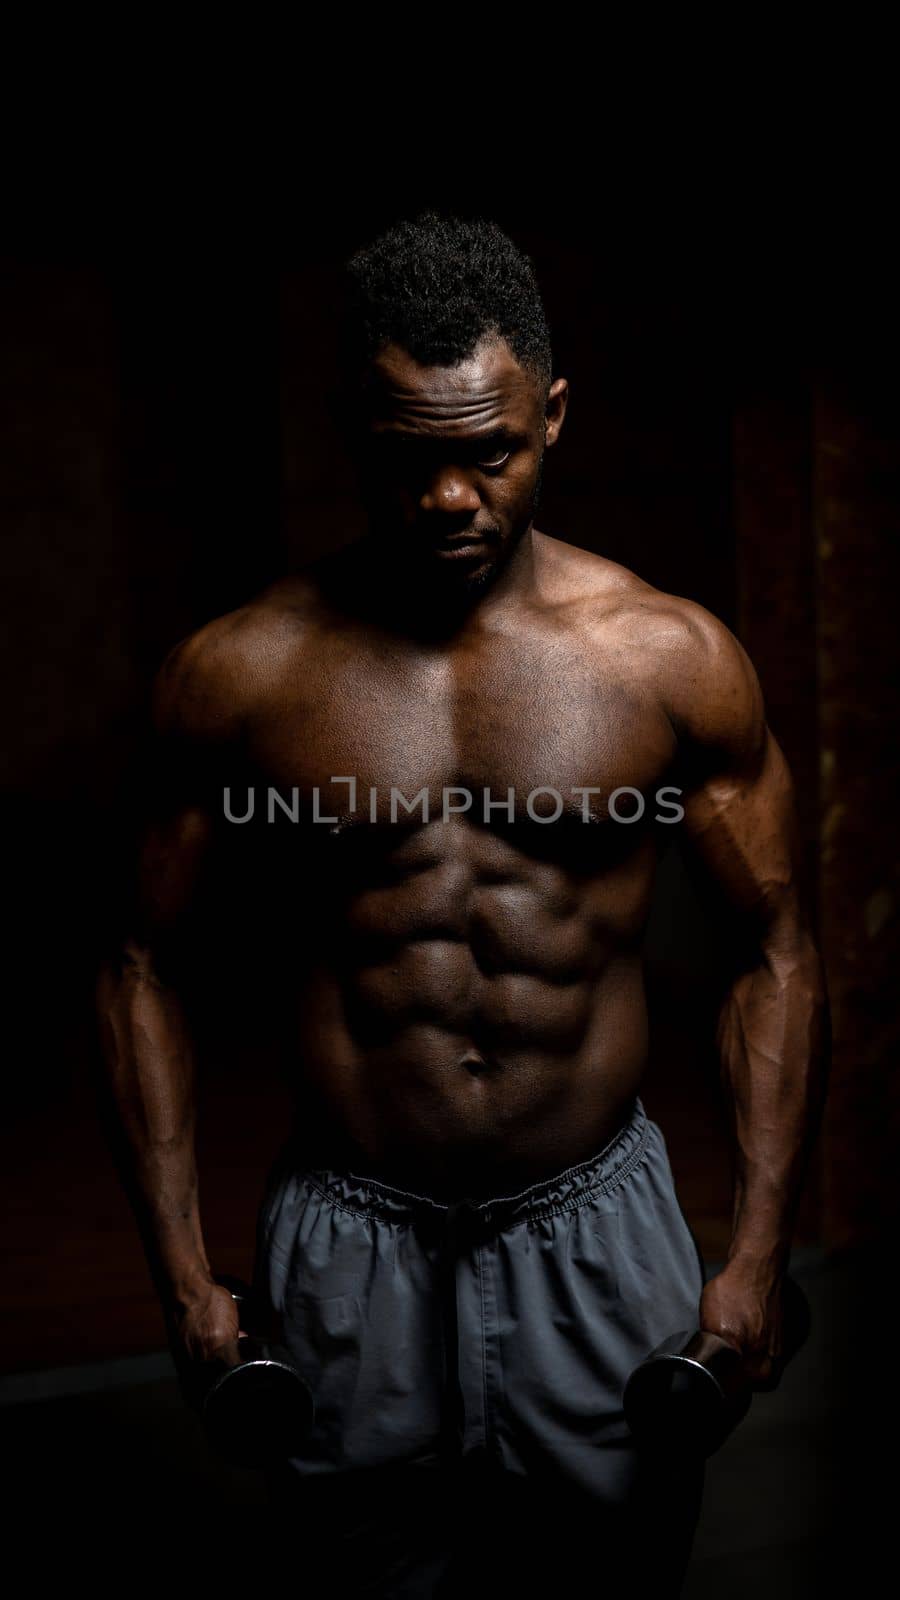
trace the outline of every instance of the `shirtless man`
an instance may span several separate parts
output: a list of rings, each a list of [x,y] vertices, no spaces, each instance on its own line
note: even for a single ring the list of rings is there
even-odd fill
[[[347,263],[341,412],[369,522],[366,536],[181,640],[161,667],[154,694],[156,784],[128,920],[118,928],[97,989],[105,1059],[173,1335],[181,1355],[199,1361],[238,1332],[235,1301],[213,1281],[198,1210],[193,1055],[179,989],[178,938],[202,872],[252,854],[262,899],[286,949],[297,921],[315,927],[315,954],[287,980],[285,1037],[296,1065],[297,1120],[267,1179],[254,1274],[317,1398],[317,1421],[307,1449],[270,1476],[273,1497],[330,1534],[335,1574],[352,1546],[365,1552],[346,1593],[433,1594],[473,1543],[476,1511],[490,1508],[477,1568],[515,1588],[539,1573],[564,1580],[577,1554],[596,1561],[598,1579],[654,1566],[654,1594],[678,1593],[699,1508],[703,1468],[684,1466],[661,1483],[633,1448],[620,1405],[629,1370],[670,1332],[699,1325],[737,1345],[755,1384],[778,1380],[782,1286],[801,1185],[825,1094],[827,1014],[823,973],[799,894],[792,784],[745,650],[711,613],[534,527],[543,460],[563,428],[568,384],[553,375],[546,322],[530,263],[495,225],[426,214],[391,230]],[[648,1049],[641,949],[659,852],[674,836],[713,891],[741,955],[717,1036],[736,1135],[733,1234],[725,1267],[709,1279],[675,1194],[663,1136],[638,1097]],[[465,1509],[446,1499],[447,1473],[479,1460],[492,1488]]]

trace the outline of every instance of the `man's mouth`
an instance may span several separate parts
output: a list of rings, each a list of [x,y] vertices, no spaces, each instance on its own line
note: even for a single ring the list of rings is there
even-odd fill
[[[442,560],[460,560],[473,559],[481,556],[487,551],[484,541],[467,537],[442,541],[431,546],[433,553]]]
[[[496,536],[471,528],[452,533],[445,533],[438,537],[426,537],[425,542],[429,553],[442,560],[470,560],[486,556],[492,545],[496,543]]]

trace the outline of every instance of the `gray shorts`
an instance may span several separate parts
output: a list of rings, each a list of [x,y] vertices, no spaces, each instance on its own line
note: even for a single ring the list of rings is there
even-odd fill
[[[705,1274],[703,1258],[677,1197],[663,1134],[637,1097],[628,1121],[598,1154],[518,1193],[449,1206],[362,1175],[307,1165],[289,1140],[271,1171],[258,1223],[255,1285],[282,1317],[284,1342],[314,1391],[316,1423],[304,1446],[272,1480],[284,1484],[389,1482],[400,1468],[476,1467],[561,1490],[567,1504],[587,1504],[614,1517],[639,1503],[649,1481],[622,1414],[622,1389],[633,1367],[669,1334],[695,1329]],[[690,1534],[699,1511],[702,1467],[694,1466],[679,1487],[683,1495],[682,1532]]]
[[[273,1165],[259,1217],[254,1286],[282,1320],[283,1338],[315,1396],[315,1425],[301,1452],[265,1476],[277,1515],[272,1552],[290,1564],[300,1535],[327,1569],[330,1595],[467,1598],[493,1588],[515,1596],[579,1580],[587,1562],[601,1582],[633,1588],[636,1565],[653,1600],[680,1592],[701,1505],[705,1463],[653,1461],[636,1450],[621,1409],[621,1393],[632,1367],[670,1334],[695,1329],[706,1266],[677,1198],[663,1135],[637,1098],[627,1123],[600,1153],[516,1194],[449,1206],[362,1175],[311,1164],[290,1140]]]

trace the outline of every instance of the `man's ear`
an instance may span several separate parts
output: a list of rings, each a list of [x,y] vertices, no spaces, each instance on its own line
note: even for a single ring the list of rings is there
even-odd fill
[[[561,430],[566,411],[568,396],[568,381],[560,376],[551,383],[545,403],[545,444],[549,447],[555,443]]]

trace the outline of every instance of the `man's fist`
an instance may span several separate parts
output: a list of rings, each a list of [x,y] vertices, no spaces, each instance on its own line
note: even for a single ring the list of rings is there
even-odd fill
[[[210,1361],[225,1346],[235,1342],[241,1332],[239,1306],[231,1292],[221,1285],[211,1282],[186,1301],[182,1300],[173,1308],[172,1319],[176,1358],[190,1362]]]
[[[783,1363],[783,1309],[782,1278],[761,1279],[757,1272],[735,1259],[705,1284],[700,1304],[700,1328],[721,1338],[740,1351],[747,1376],[754,1387],[774,1388],[780,1379]]]

